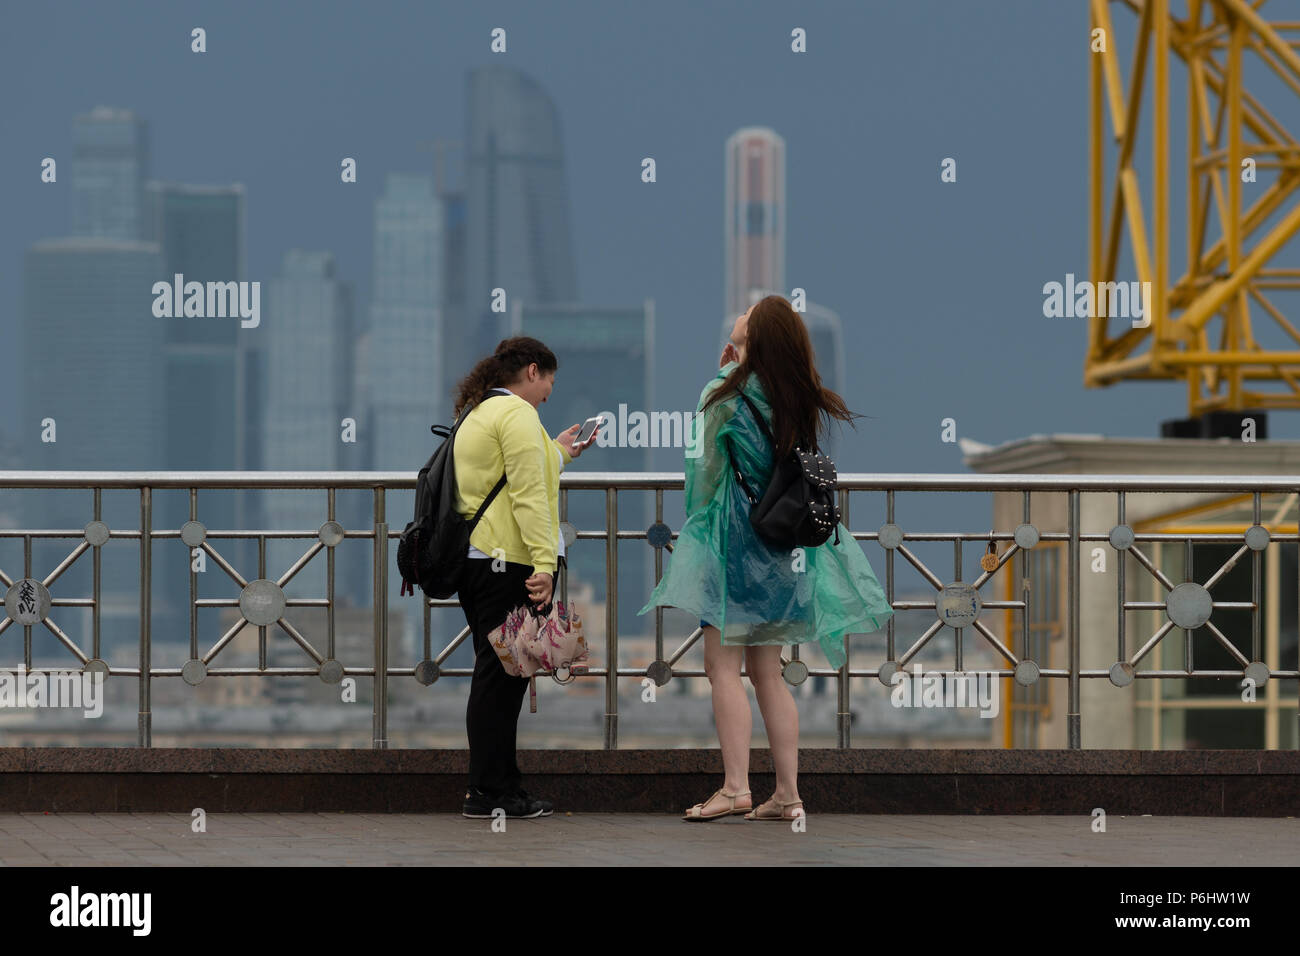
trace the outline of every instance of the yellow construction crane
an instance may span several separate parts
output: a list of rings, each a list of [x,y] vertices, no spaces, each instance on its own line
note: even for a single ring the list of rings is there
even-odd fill
[[[1090,276],[1098,305],[1090,314],[1084,385],[1096,387],[1134,379],[1183,379],[1187,383],[1189,417],[1300,407],[1300,332],[1265,293],[1269,290],[1300,289],[1300,269],[1273,262],[1300,225],[1300,145],[1243,83],[1243,60],[1255,56],[1282,80],[1269,105],[1290,108],[1300,102],[1300,57],[1286,35],[1300,29],[1300,22],[1267,22],[1261,14],[1267,0],[1185,0],[1183,19],[1170,14],[1170,0],[1116,0],[1122,15],[1137,15],[1136,39],[1125,85],[1113,28],[1111,0],[1090,0],[1090,114],[1091,132]],[[1171,278],[1169,201],[1175,178],[1170,153],[1170,53],[1186,66],[1188,149],[1180,175],[1186,203],[1186,269],[1181,276]],[[1126,234],[1139,283],[1150,283],[1150,312],[1140,321],[1105,315],[1104,283],[1116,283],[1121,240]],[[1151,141],[1151,216],[1145,213],[1134,155],[1148,82]],[[1284,331],[1287,350],[1266,349],[1257,341],[1251,322],[1251,305]],[[1109,113],[1113,155],[1111,182],[1106,182],[1104,113]],[[1265,393],[1248,386],[1261,379],[1282,381],[1283,388]],[[1210,323],[1220,322],[1213,340]]]

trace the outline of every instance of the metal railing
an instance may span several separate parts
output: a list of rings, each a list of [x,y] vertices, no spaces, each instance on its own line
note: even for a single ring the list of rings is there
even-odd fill
[[[872,666],[813,669],[800,662],[797,645],[784,663],[791,684],[817,675],[837,681],[837,745],[850,746],[850,679],[870,676],[887,685],[945,626],[954,632],[953,668],[932,673],[963,675],[963,631],[974,630],[1006,665],[990,674],[1028,686],[1044,678],[1066,681],[1068,747],[1081,747],[1080,687],[1082,679],[1108,679],[1118,687],[1138,679],[1239,678],[1261,686],[1270,679],[1300,678],[1297,670],[1271,670],[1264,664],[1261,642],[1261,557],[1270,542],[1298,542],[1298,534],[1271,534],[1261,523],[1261,494],[1300,492],[1300,479],[1229,476],[1025,475],[890,475],[840,475],[840,505],[844,524],[849,527],[852,492],[885,492],[885,521],[874,531],[852,531],[855,540],[876,542],[884,549],[884,591],[895,610],[933,609],[935,621],[899,652],[894,615],[887,620],[885,659]],[[459,605],[455,600],[423,600],[423,658],[408,667],[391,667],[388,660],[389,572],[397,530],[390,530],[385,509],[385,491],[414,489],[410,473],[346,472],[10,472],[0,472],[0,489],[73,489],[93,491],[93,519],[82,529],[0,529],[0,538],[22,539],[24,568],[16,577],[0,565],[0,582],[6,590],[0,636],[15,623],[24,629],[24,666],[33,672],[64,670],[31,667],[32,627],[45,626],[88,673],[137,678],[139,687],[139,746],[151,747],[151,684],[155,678],[178,677],[195,686],[211,675],[315,676],[329,684],[350,677],[373,677],[373,747],[387,748],[388,678],[410,676],[423,684],[472,674],[469,668],[443,668],[444,662],[471,633],[467,625],[434,656],[431,609]],[[643,540],[654,549],[655,577],[662,575],[664,551],[676,534],[663,522],[664,491],[682,491],[682,473],[565,473],[561,480],[561,518],[566,518],[569,491],[605,491],[605,527],[580,531],[565,522],[566,540],[599,539],[606,545],[605,667],[592,667],[578,679],[605,681],[604,747],[618,747],[619,678],[651,679],[657,685],[704,675],[677,665],[702,634],[699,627],[665,655],[663,609],[655,609],[655,660],[646,667],[620,666],[618,620],[618,541]],[[240,588],[238,597],[199,600],[190,566],[190,658],[180,669],[153,666],[151,640],[153,545],[158,540],[178,538],[213,561]],[[1018,600],[984,600],[980,590],[1014,557],[1020,555],[1022,580],[1027,581],[1029,552],[1043,542],[1061,542],[1068,550],[1064,630],[1066,667],[1050,668],[1013,649],[1028,647],[1032,594],[1026,588]],[[198,492],[216,489],[316,489],[326,491],[326,521],[318,531],[208,530],[198,518]],[[1125,522],[1125,495],[1136,493],[1251,494],[1254,522],[1242,533],[1136,533]],[[899,492],[1021,493],[1024,521],[1011,532],[905,532],[895,521],[895,499]],[[102,547],[112,538],[139,540],[139,667],[110,666],[100,657]],[[371,539],[373,551],[373,666],[345,666],[335,658],[335,549],[347,538]],[[1108,669],[1083,669],[1080,664],[1080,546],[1106,543],[1117,553],[1116,659]],[[1137,669],[1174,627],[1190,630],[1204,626],[1241,668],[1197,670],[1189,639],[1182,669]],[[1183,543],[1189,568],[1193,542],[1236,544],[1235,553],[1203,582],[1173,583],[1143,550],[1142,542]],[[102,491],[128,489],[139,494],[139,529],[110,529],[101,519]],[[191,519],[178,529],[154,529],[153,491],[160,489],[188,489]],[[367,488],[372,494],[371,527],[346,531],[335,519],[336,491]],[[287,599],[282,588],[323,549],[327,552],[326,597]],[[1253,598],[1248,602],[1215,601],[1210,591],[1248,551],[1252,556]],[[314,667],[267,667],[267,629],[277,625],[313,659]],[[259,631],[259,665],[255,668],[210,666],[240,631],[250,624]],[[654,491],[655,522],[644,531],[619,528],[619,494]],[[1066,530],[1044,533],[1031,522],[1032,493],[1067,494]],[[266,576],[267,538],[314,538],[314,543],[276,579]],[[895,555],[909,562],[936,591],[934,601],[895,601]],[[1209,620],[1215,607],[1251,610],[1250,658]],[[1126,601],[1125,562],[1130,554],[1168,593],[1162,602]],[[241,618],[204,651],[200,648],[197,617],[199,607],[238,607]],[[49,589],[88,550],[92,551],[93,581],[91,597],[55,596]],[[1010,541],[992,568],[963,583],[963,542]],[[1115,524],[1086,532],[1080,525],[1080,494],[1105,493],[1115,497]],[[259,577],[248,580],[216,549],[216,539],[256,539]],[[49,615],[57,607],[89,607],[92,615],[91,648],[79,647]],[[289,606],[324,607],[327,617],[324,652],[284,617]],[[954,577],[947,582],[923,563],[907,542],[952,542]],[[33,573],[32,541],[61,538],[77,541],[68,555],[42,577]],[[1133,650],[1124,623],[1127,610],[1165,611],[1165,623]],[[1021,612],[1020,641],[1002,639],[979,618],[984,610]],[[566,597],[567,579],[561,574],[560,595]],[[0,669],[8,655],[0,641]]]

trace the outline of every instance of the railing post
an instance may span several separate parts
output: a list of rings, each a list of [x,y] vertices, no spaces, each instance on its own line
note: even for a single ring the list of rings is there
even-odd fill
[[[140,493],[140,617],[138,746],[151,748],[151,686],[150,682],[151,660],[151,592],[152,512],[151,487],[143,486]]]
[[[1067,710],[1068,749],[1081,749],[1080,678],[1080,553],[1080,491],[1072,488],[1069,492],[1069,530],[1067,618],[1068,693]]]
[[[607,661],[605,723],[605,749],[617,749],[618,715],[618,685],[617,681],[618,655],[617,625],[618,619],[617,533],[618,527],[617,488],[607,487],[606,492],[606,655]]]
[[[843,639],[843,648],[846,659],[837,674],[837,746],[841,749],[848,749],[851,745],[851,722],[852,716],[850,702],[850,648],[847,633]],[[840,489],[839,494],[839,503],[841,514],[841,521],[846,528],[850,526],[848,490]]]
[[[373,588],[374,677],[373,688],[373,749],[387,749],[387,650],[388,604],[388,568],[387,547],[388,527],[385,514],[385,489],[381,486],[374,489],[374,561]]]

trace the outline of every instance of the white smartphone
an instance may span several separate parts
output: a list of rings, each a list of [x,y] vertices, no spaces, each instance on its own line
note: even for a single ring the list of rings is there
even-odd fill
[[[575,439],[575,444],[579,446],[585,446],[593,440],[598,430],[605,420],[603,416],[596,416],[587,419],[584,423]]]

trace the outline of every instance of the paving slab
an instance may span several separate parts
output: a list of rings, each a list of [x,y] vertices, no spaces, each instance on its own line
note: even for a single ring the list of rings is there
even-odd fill
[[[1093,832],[1091,817],[1035,816],[809,815],[801,832],[784,823],[750,822],[737,817],[706,823],[687,823],[669,814],[563,814],[536,820],[507,820],[504,832],[493,831],[491,821],[467,820],[456,814],[210,813],[206,833],[191,832],[192,817],[185,813],[28,814],[0,814],[0,866],[195,865],[199,866],[390,865],[554,865],[729,866],[759,865],[904,866],[1293,866],[1300,862],[1300,821],[1294,818],[1108,817],[1106,833]]]

